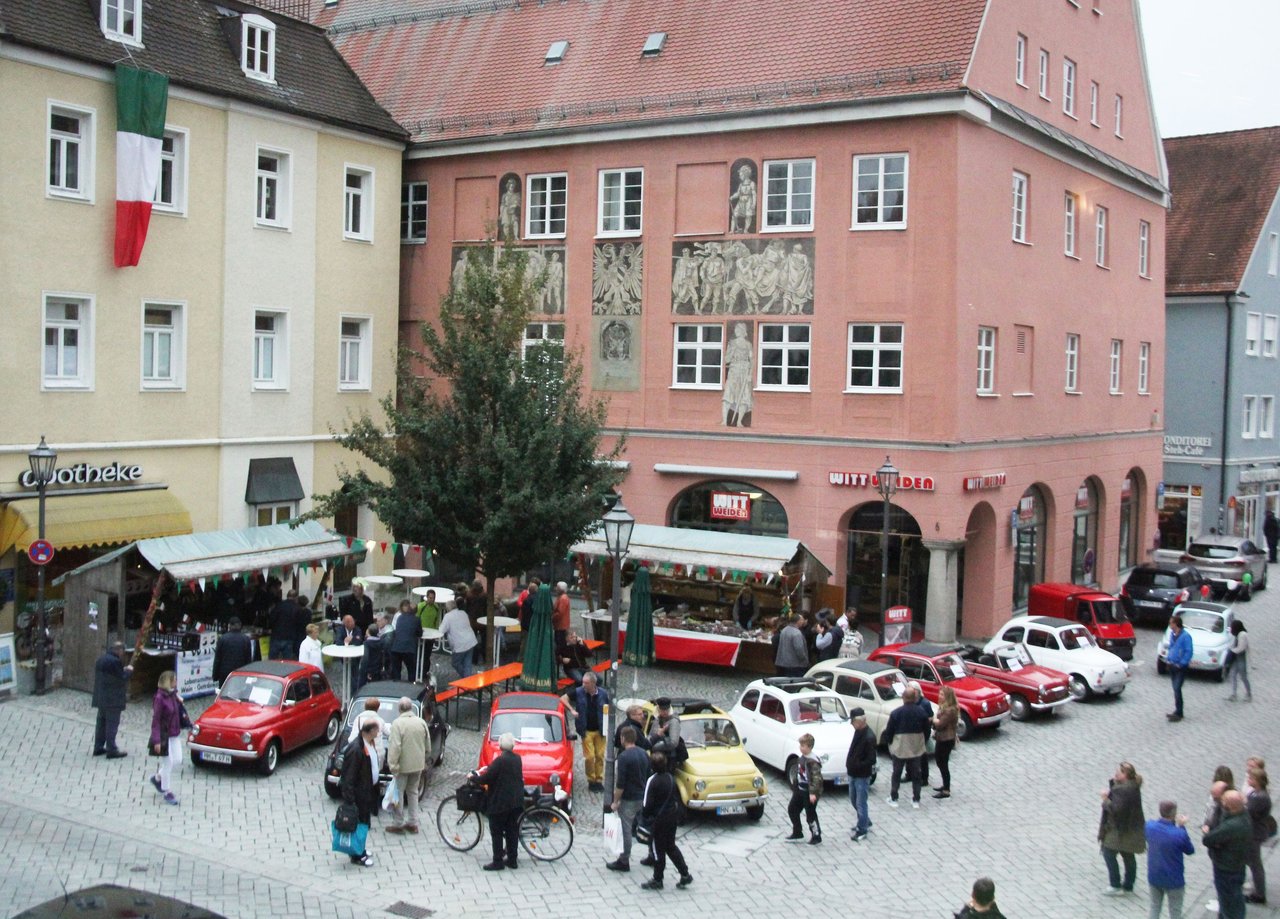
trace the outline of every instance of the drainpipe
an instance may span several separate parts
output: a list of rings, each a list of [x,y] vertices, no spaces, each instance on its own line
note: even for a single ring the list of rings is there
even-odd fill
[[[1224,294],[1224,303],[1226,310],[1226,345],[1224,353],[1224,373],[1221,424],[1219,501],[1217,527],[1219,535],[1223,534],[1225,527],[1225,517],[1227,477],[1228,429],[1230,405],[1230,386],[1233,342],[1232,299],[1233,294]]]

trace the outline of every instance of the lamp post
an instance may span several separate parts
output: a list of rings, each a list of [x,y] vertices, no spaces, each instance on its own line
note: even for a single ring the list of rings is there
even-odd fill
[[[883,499],[881,547],[882,562],[881,567],[880,614],[880,631],[877,646],[884,647],[886,632],[886,611],[888,604],[888,548],[891,499],[897,490],[899,470],[892,465],[887,455],[886,460],[877,472],[877,489]]]
[[[605,739],[606,744],[604,810],[608,811],[613,798],[616,752],[613,745],[613,738],[616,722],[617,688],[617,653],[619,638],[619,623],[621,608],[621,584],[622,564],[628,552],[635,519],[626,509],[620,497],[602,519],[607,550],[612,560],[612,593],[610,605],[610,642],[608,650],[609,658],[613,662],[607,682],[610,698]]]
[[[45,507],[47,486],[53,481],[57,457],[57,453],[47,445],[42,434],[39,446],[28,455],[30,469],[38,490],[38,538],[43,540],[45,536]],[[47,689],[48,626],[44,600],[45,582],[45,565],[37,565],[37,634],[35,643],[36,659],[36,694],[44,694]]]

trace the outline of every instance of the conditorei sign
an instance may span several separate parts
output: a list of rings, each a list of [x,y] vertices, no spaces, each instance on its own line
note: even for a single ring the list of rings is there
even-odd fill
[[[829,484],[833,486],[857,488],[863,488],[867,487],[878,488],[880,478],[874,473],[866,473],[831,471],[829,475]],[[903,491],[909,490],[930,491],[935,491],[935,479],[931,476],[918,476],[903,474],[898,474],[898,490]]]
[[[750,495],[745,493],[713,491],[711,495],[710,518],[715,519],[744,520],[750,520]]]
[[[51,484],[64,485],[138,482],[142,478],[143,469],[141,465],[130,465],[116,462],[105,466],[97,466],[84,463],[56,469]],[[26,488],[36,488],[36,480],[29,469],[20,474],[18,481],[20,486]]]
[[[1212,437],[1202,436],[1186,436],[1165,434],[1163,445],[1163,455],[1168,456],[1202,456],[1213,447]]]

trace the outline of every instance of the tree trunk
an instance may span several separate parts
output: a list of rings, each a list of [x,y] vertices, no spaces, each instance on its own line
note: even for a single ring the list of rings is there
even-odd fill
[[[486,588],[486,614],[485,619],[486,625],[485,656],[486,669],[492,668],[494,664],[493,653],[495,642],[495,625],[494,621],[495,595],[495,581],[486,574],[485,578]]]

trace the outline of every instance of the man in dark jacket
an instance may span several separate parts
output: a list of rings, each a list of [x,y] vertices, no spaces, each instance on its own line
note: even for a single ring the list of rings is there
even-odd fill
[[[1252,847],[1252,831],[1249,818],[1245,811],[1245,798],[1238,790],[1229,790],[1222,795],[1223,818],[1217,827],[1206,832],[1202,839],[1213,865],[1213,879],[1219,905],[1219,916],[1223,919],[1243,919],[1246,910],[1243,889],[1246,868]]]
[[[276,603],[271,612],[271,635],[269,647],[269,654],[272,660],[296,659],[296,648],[292,645],[297,615],[296,592],[291,590],[286,598]]]
[[[360,660],[355,689],[358,689],[367,683],[381,680],[383,676],[385,657],[385,645],[386,639],[379,637],[377,625],[369,625],[363,646],[364,652]]]
[[[493,857],[491,862],[482,867],[487,871],[499,871],[505,868],[517,869],[518,821],[523,808],[524,790],[522,761],[514,751],[515,739],[514,734],[504,733],[499,740],[500,753],[482,773],[482,780],[486,788],[485,810],[488,817]]]
[[[1277,551],[1280,546],[1280,520],[1273,511],[1267,511],[1263,525],[1263,532],[1268,544],[1269,563],[1277,562]]]
[[[213,678],[216,686],[220,687],[228,675],[258,658],[256,642],[242,632],[242,623],[238,617],[232,617],[229,622],[229,630],[218,639],[213,660]]]
[[[355,805],[358,811],[358,822],[368,827],[372,817],[379,810],[379,798],[377,792],[377,782],[380,771],[375,743],[382,726],[381,719],[371,719],[361,728],[361,734],[344,748],[342,773],[339,785],[344,803]],[[373,860],[367,851],[351,855],[351,862],[367,867],[372,866]]]
[[[866,837],[871,826],[868,808],[870,781],[877,764],[876,737],[867,724],[864,710],[859,707],[851,712],[854,734],[846,759],[846,771],[850,778],[850,800],[857,816],[857,822],[851,837],[855,842],[860,842]]]
[[[603,777],[605,747],[605,706],[610,705],[610,698],[606,690],[598,686],[598,677],[592,670],[584,674],[582,684],[575,689],[571,689],[560,697],[575,721],[576,730],[581,738],[589,792],[604,792]]]
[[[125,758],[126,753],[118,749],[116,737],[122,713],[126,706],[127,686],[133,667],[123,665],[125,645],[117,640],[96,662],[92,704],[97,710],[93,756],[105,755],[109,759]]]
[[[976,880],[972,889],[970,901],[955,915],[955,919],[1005,919],[995,902],[995,889],[994,882],[989,878],[983,877]]]
[[[389,651],[389,665],[386,669],[387,676],[392,679],[400,679],[401,667],[405,670],[405,679],[412,681],[415,677],[416,655],[418,644],[423,630],[420,619],[410,607],[408,601],[402,601],[400,613],[396,616],[392,630]]]
[[[631,704],[625,712],[626,719],[617,726],[613,740],[614,750],[621,750],[622,746],[621,735],[623,728],[630,726],[636,733],[636,746],[645,751],[650,750],[650,743],[643,729],[644,709],[640,704]]]
[[[924,755],[926,738],[930,728],[928,717],[919,705],[920,693],[909,685],[903,696],[903,704],[891,713],[883,737],[893,760],[890,795],[888,802],[891,807],[897,807],[899,789],[904,767],[912,784],[912,796],[913,808],[918,808],[922,783],[919,767],[920,758]]]
[[[1185,826],[1187,820],[1186,816],[1177,814],[1175,801],[1162,801],[1159,805],[1159,819],[1146,821],[1145,834],[1147,845],[1148,880],[1152,915],[1159,916],[1166,898],[1169,902],[1170,917],[1182,917],[1185,886],[1184,857],[1195,852]]]
[[[833,659],[838,656],[844,637],[844,630],[836,623],[833,611],[829,609],[825,609],[819,612],[817,620],[815,643],[817,660],[821,661]]]
[[[361,632],[366,633],[369,626],[373,624],[374,612],[371,599],[365,595],[363,586],[358,583],[354,583],[350,594],[342,598],[339,605],[339,610],[343,617],[350,614]]]

